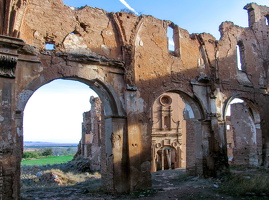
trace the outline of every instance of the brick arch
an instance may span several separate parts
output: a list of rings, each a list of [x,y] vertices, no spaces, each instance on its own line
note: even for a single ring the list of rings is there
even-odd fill
[[[126,151],[127,139],[127,134],[126,129],[127,123],[124,108],[114,88],[107,82],[102,81],[94,77],[91,79],[86,79],[82,77],[72,76],[61,76],[59,73],[59,77],[49,77],[40,76],[28,84],[21,93],[19,93],[17,97],[16,114],[16,129],[19,136],[19,141],[18,145],[22,147],[23,143],[23,112],[27,102],[35,91],[44,85],[56,79],[75,80],[84,83],[89,86],[98,94],[103,103],[105,112],[104,127],[102,130],[103,137],[101,155],[101,169],[103,187],[112,192],[129,192],[128,174],[124,169],[128,168],[127,158],[128,152]],[[121,140],[116,142],[119,145],[113,145],[113,141],[111,139],[112,135],[118,135]]]
[[[231,165],[240,165],[261,166],[263,162],[262,154],[263,152],[263,137],[261,127],[260,113],[257,107],[254,102],[250,99],[243,96],[239,93],[235,93],[226,99],[225,104],[223,109],[223,113],[225,124],[225,132],[227,147],[227,156]],[[228,119],[227,115],[227,111],[229,104],[235,99],[240,99],[244,101],[242,105],[239,104],[234,107],[236,110],[235,116],[231,115]],[[240,112],[239,108],[241,110],[246,112]]]
[[[125,112],[122,104],[116,93],[113,88],[109,83],[105,83],[98,79],[99,78],[93,78],[95,79],[88,80],[84,78],[76,77],[77,78],[71,77],[67,77],[51,78],[47,77],[45,78],[42,76],[40,76],[34,80],[26,86],[24,90],[20,93],[18,94],[17,101],[16,110],[19,111],[23,111],[28,101],[34,92],[46,84],[47,84],[52,81],[58,79],[73,80],[81,82],[87,85],[96,92],[101,99],[105,107],[104,107],[106,115],[109,116],[125,117],[126,113]],[[45,82],[42,80],[46,80]]]
[[[226,116],[226,115],[229,104],[235,99],[237,98],[245,101],[247,104],[251,109],[252,110],[255,123],[260,123],[261,119],[260,121],[260,113],[258,108],[255,104],[254,101],[241,95],[240,93],[237,93],[233,94],[225,100],[223,110],[224,121]]]
[[[185,91],[177,89],[171,89],[167,90],[161,89],[157,91],[156,90],[153,97],[150,101],[150,110],[157,98],[159,98],[162,94],[170,92],[173,93],[179,94],[180,96],[184,101],[186,103],[191,107],[194,112],[195,118],[198,119],[204,119],[206,115],[206,112],[199,98],[187,91]]]
[[[151,106],[151,110],[152,128],[151,132],[152,140],[151,150],[152,154],[152,166],[151,170],[156,171],[158,165],[160,165],[156,159],[158,149],[166,145],[172,145],[176,149],[175,168],[181,167],[185,168],[188,172],[196,175],[199,174],[201,175],[204,174],[203,168],[208,164],[202,160],[206,160],[207,154],[208,149],[210,148],[208,138],[204,138],[204,135],[208,134],[210,125],[209,123],[203,123],[204,115],[203,110],[201,105],[199,101],[195,96],[191,96],[183,91],[175,90],[169,90],[165,92],[154,93],[157,96]],[[172,100],[167,102],[172,102],[174,97],[182,100],[175,100],[176,103],[184,104],[182,108],[178,110],[177,109],[180,105],[176,106],[171,104],[171,119],[175,115],[172,113],[181,113],[174,117],[179,119],[175,120],[179,122],[177,128],[174,123],[174,126],[168,127],[168,130],[161,128],[158,130],[156,123],[163,124],[161,121],[165,119],[157,119],[157,116],[162,116],[162,114],[155,114],[159,111],[164,112],[169,112],[170,109],[164,108],[167,105],[161,105],[161,97],[172,95],[171,96]],[[186,115],[186,105],[189,106],[194,116],[188,117]],[[159,100],[159,104],[157,103]]]

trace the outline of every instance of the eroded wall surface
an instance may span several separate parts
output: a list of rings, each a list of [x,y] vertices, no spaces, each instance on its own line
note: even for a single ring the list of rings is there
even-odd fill
[[[104,162],[102,167],[105,186],[109,191],[123,192],[150,187],[151,149],[151,139],[152,125],[151,112],[154,101],[165,92],[177,92],[191,108],[196,119],[187,124],[187,129],[200,130],[191,140],[196,153],[191,162],[194,167],[190,169],[193,173],[208,176],[215,176],[226,170],[228,165],[225,117],[226,108],[231,100],[236,97],[244,99],[251,104],[256,116],[256,124],[260,126],[263,139],[262,159],[260,163],[265,167],[269,166],[268,101],[268,38],[269,26],[265,23],[268,18],[269,8],[252,3],[245,7],[249,16],[249,27],[245,28],[239,27],[231,22],[223,22],[220,27],[221,37],[218,41],[211,34],[192,34],[169,21],[164,21],[147,15],[137,16],[127,13],[108,13],[100,9],[87,7],[76,9],[65,6],[61,0],[3,0],[1,4],[0,14],[7,17],[1,18],[0,39],[0,99],[1,103],[0,114],[0,150],[1,156],[0,181],[2,199],[18,199],[20,191],[19,177],[23,130],[22,125],[24,107],[30,97],[39,87],[57,78],[77,80],[86,83],[97,92],[104,105],[105,118],[102,160]],[[173,52],[168,50],[167,27],[173,28],[175,48]],[[241,68],[237,67],[236,45],[240,48]],[[54,44],[54,50],[46,50],[45,44]],[[191,150],[185,154],[191,154]]]
[[[86,112],[83,113],[82,132],[82,136],[79,144],[77,153],[74,157],[74,159],[84,159],[88,160],[89,166],[89,168],[93,171],[101,171],[101,153],[102,147],[101,143],[105,140],[102,140],[104,133],[102,133],[102,128],[104,119],[103,112],[102,103],[99,97],[97,97],[91,96],[90,101],[91,104],[90,111]]]
[[[249,108],[246,104],[242,103],[231,104],[231,113],[230,122],[231,126],[230,128],[232,134],[228,137],[227,133],[227,140],[230,140],[231,144],[232,155],[231,156],[231,165],[260,166],[262,151],[262,138],[261,134],[260,127],[256,126],[254,117]]]

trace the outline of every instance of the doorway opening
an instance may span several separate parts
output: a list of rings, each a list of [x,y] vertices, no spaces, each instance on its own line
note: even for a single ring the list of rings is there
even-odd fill
[[[226,132],[227,148],[227,152],[228,160],[230,165],[238,166],[242,165],[247,166],[261,166],[262,146],[262,135],[260,127],[260,117],[258,112],[254,105],[250,101],[246,99],[240,98],[233,98],[228,105],[226,111]]]
[[[58,187],[76,186],[76,185],[91,181],[90,185],[95,186],[90,189],[100,189],[96,187],[101,187],[101,154],[101,148],[102,126],[101,119],[103,111],[93,106],[93,101],[102,103],[97,94],[85,84],[77,81],[57,79],[39,88],[31,97],[28,101],[24,110],[23,130],[24,134],[24,146],[23,159],[21,165],[22,197],[27,198],[27,195],[35,195],[28,192],[34,190],[37,192],[44,188],[53,190]],[[98,140],[85,140],[86,130],[93,134],[97,131],[92,124],[98,124]],[[96,116],[90,115],[91,111],[100,114],[97,122]],[[92,158],[94,145],[95,155],[97,154],[98,160]],[[81,149],[88,144],[88,148]],[[93,168],[93,163],[98,166]]]
[[[157,98],[154,103],[152,109],[152,118],[153,122],[152,131],[152,162],[151,171],[155,172],[159,170],[175,169],[179,168],[190,169],[195,166],[195,162],[196,152],[195,150],[196,136],[201,130],[201,125],[202,124],[198,125],[197,114],[196,117],[193,108],[195,108],[197,113],[199,112],[190,98],[185,95],[173,92],[166,92]]]

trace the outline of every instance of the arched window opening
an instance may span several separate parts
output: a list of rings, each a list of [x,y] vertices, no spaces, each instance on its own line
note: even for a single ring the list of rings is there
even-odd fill
[[[240,71],[246,71],[245,60],[245,49],[242,41],[239,41],[237,45],[236,46],[237,65],[237,69]]]
[[[24,112],[23,128],[24,136],[24,151],[21,166],[22,196],[27,188],[41,188],[45,186],[52,187],[67,185],[74,185],[74,183],[89,181],[94,177],[96,184],[101,184],[101,177],[100,173],[91,173],[100,171],[101,150],[100,141],[102,121],[102,113],[103,113],[101,101],[95,92],[86,85],[77,81],[65,80],[58,79],[47,84],[38,89],[31,97],[27,103]]]
[[[241,165],[258,166],[261,164],[261,159],[262,139],[260,127],[256,125],[260,123],[258,112],[253,108],[253,105],[247,101],[243,99],[235,98],[229,104],[227,108],[226,115],[226,129],[227,149],[227,153],[229,164],[237,166]]]

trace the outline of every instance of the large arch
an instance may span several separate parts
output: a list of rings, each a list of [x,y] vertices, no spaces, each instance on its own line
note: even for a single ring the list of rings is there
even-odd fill
[[[59,79],[73,80],[78,81],[84,83],[94,90],[102,100],[103,104],[104,104],[105,114],[107,116],[112,116],[125,117],[125,112],[123,108],[123,106],[112,86],[109,85],[96,78],[90,80],[84,79],[86,78],[74,77],[66,77],[52,78],[48,80],[44,81],[44,77],[41,76],[29,83],[23,91],[18,94],[17,101],[16,110],[19,111],[23,111],[25,107],[25,106],[29,99],[36,90],[46,84],[54,80]]]
[[[210,124],[204,122],[204,111],[198,98],[175,88],[174,90],[160,91],[154,96],[157,96],[151,105],[152,133],[151,131],[152,143],[151,151],[152,153],[152,166],[151,170],[154,171],[166,168],[165,165],[169,168],[186,168],[188,173],[198,175],[204,175],[205,162],[209,148],[209,142],[207,137]],[[165,116],[161,119],[162,115],[167,115],[170,120],[173,121],[172,116],[176,111],[181,113],[181,117],[178,116],[178,125],[174,124],[175,127],[166,127],[165,122]],[[171,158],[171,162],[174,166],[162,162],[165,160],[165,153],[170,156],[171,156],[173,152],[169,152],[169,148],[174,149],[175,158]],[[174,105],[169,103],[166,105],[161,105],[162,98],[166,98],[164,97],[170,98],[172,103],[173,99],[178,103],[183,105]],[[167,128],[156,128],[156,123],[162,124]],[[180,107],[184,106],[180,112]],[[162,154],[160,154],[160,150],[162,150]],[[160,160],[158,164],[157,158]]]
[[[103,138],[101,148],[101,166],[102,182],[107,191],[114,192],[128,192],[130,188],[129,187],[127,170],[128,166],[128,153],[126,149],[127,143],[127,134],[126,129],[127,123],[126,116],[122,102],[119,98],[117,93],[113,87],[109,83],[99,79],[95,76],[90,77],[87,79],[84,77],[80,77],[75,74],[71,76],[63,76],[60,74],[58,76],[52,76],[48,73],[43,73],[42,75],[30,82],[28,84],[17,96],[16,110],[15,123],[16,131],[19,138],[19,143],[20,149],[22,149],[23,141],[23,112],[26,104],[29,99],[36,90],[46,84],[54,80],[58,79],[75,80],[86,84],[98,94],[104,106],[104,127],[102,131]],[[116,140],[113,140],[114,137],[120,139]]]
[[[225,124],[225,136],[227,144],[227,154],[229,161],[230,165],[242,165],[257,166],[261,166],[262,162],[262,154],[263,138],[261,128],[260,112],[254,102],[248,98],[245,97],[239,93],[235,93],[226,99],[223,109],[223,113]],[[231,109],[235,114],[231,113],[231,117],[227,115],[229,106],[234,107]],[[231,103],[237,99],[243,101],[231,106]]]

